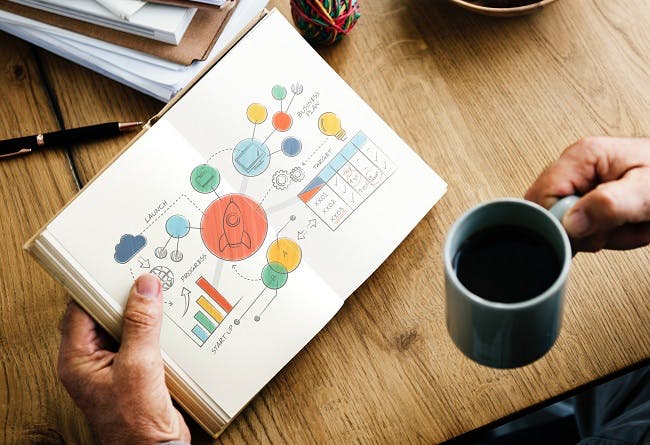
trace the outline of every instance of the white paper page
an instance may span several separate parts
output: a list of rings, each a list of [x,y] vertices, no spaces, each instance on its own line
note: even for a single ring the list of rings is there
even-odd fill
[[[99,4],[118,17],[127,20],[136,12],[147,4],[145,1],[135,0],[94,0]]]
[[[41,23],[0,10],[0,30],[17,36],[144,93],[163,101],[168,101],[182,88],[231,41],[234,36],[260,12],[269,0],[240,0],[235,10],[206,61],[195,62],[188,66],[179,65],[150,55]]]
[[[278,12],[273,12],[228,54],[162,118],[174,126],[241,191],[263,200],[268,215],[297,216],[287,228],[288,236],[298,239],[310,266],[345,300],[386,258],[446,191],[446,185],[347,85],[313,50]],[[251,176],[243,176],[236,171],[238,145],[252,139],[271,154],[266,170],[254,169]],[[256,126],[246,116],[251,104],[258,104],[266,110],[266,120]],[[281,110],[287,111],[293,124],[285,131],[276,130],[273,116]],[[277,186],[278,178],[289,178],[285,188]],[[282,89],[287,95],[282,101],[273,97]]]
[[[272,244],[285,221],[281,218],[265,217],[262,209],[243,207],[254,202],[240,195],[229,195],[235,191],[223,177],[215,192],[198,193],[191,184],[192,170],[207,161],[167,122],[159,122],[95,181],[48,226],[48,232],[66,249],[66,253],[77,262],[100,284],[102,292],[120,314],[135,276],[145,272],[156,273],[163,282],[165,305],[162,347],[176,364],[210,395],[219,406],[232,417],[331,319],[342,303],[301,258],[299,247],[287,261],[292,270],[281,273],[269,269],[268,255],[273,255]],[[208,219],[224,209],[245,221],[238,235],[229,232],[224,236],[224,214],[217,221]],[[218,249],[219,241],[226,242],[217,253],[229,260],[218,258],[207,246]],[[234,255],[244,254],[251,255],[240,261]],[[225,201],[236,205],[218,208]],[[213,227],[214,223],[223,224],[219,230]]]
[[[10,0],[17,3],[102,26],[159,40],[178,45],[197,8],[183,8],[175,6],[156,4],[147,4],[134,14],[126,21],[116,16],[94,0],[50,0],[46,1],[28,0]]]

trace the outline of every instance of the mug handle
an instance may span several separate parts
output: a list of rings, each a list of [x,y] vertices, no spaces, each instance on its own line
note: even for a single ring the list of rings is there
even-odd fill
[[[561,199],[549,209],[550,213],[561,222],[564,216],[568,210],[574,206],[576,202],[580,199],[579,197],[574,195],[570,195],[565,197]]]

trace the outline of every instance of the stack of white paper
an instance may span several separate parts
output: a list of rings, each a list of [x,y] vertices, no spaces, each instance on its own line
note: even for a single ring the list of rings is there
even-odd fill
[[[0,30],[16,36],[137,90],[161,100],[167,102],[179,91],[234,38],[241,29],[258,15],[269,0],[240,0],[206,61],[197,61],[188,66],[174,63],[154,56],[55,27],[0,10]]]
[[[128,21],[116,16],[94,0],[10,0],[26,6],[40,9],[51,13],[133,34],[176,45],[180,42],[196,12],[196,8],[189,8],[149,3],[130,16]]]

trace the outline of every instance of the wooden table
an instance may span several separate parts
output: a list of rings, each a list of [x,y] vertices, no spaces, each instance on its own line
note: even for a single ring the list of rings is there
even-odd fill
[[[575,257],[561,336],[552,351],[533,365],[510,371],[486,369],[467,360],[453,345],[445,329],[441,249],[446,232],[454,220],[471,205],[496,197],[521,195],[544,166],[558,156],[563,148],[585,134],[650,135],[650,1],[561,0],[535,15],[505,20],[476,16],[440,0],[361,0],[363,15],[354,32],[339,45],[319,51],[335,69],[449,184],[449,191],[386,262],[356,293],[325,329],[256,397],[218,441],[222,443],[295,442],[429,443],[443,441],[572,390],[650,357],[650,249],[579,255]],[[69,296],[21,250],[21,245],[127,143],[126,138],[50,151],[0,163],[0,265],[0,442],[9,444],[40,443],[92,443],[88,426],[56,378],[55,365],[59,339],[57,327]],[[118,119],[146,119],[163,104],[0,32],[0,138]],[[194,443],[210,443],[209,437],[194,425]],[[288,1],[271,1],[288,16]]]

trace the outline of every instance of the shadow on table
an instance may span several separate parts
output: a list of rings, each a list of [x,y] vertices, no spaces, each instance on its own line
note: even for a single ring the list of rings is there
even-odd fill
[[[492,444],[507,445],[524,443],[528,445],[546,444],[561,445],[578,443],[581,439],[579,431],[586,436],[600,436],[601,431],[607,438],[600,438],[598,443],[645,443],[650,443],[650,363],[645,361],[634,366],[625,373],[618,373],[579,391],[560,401],[528,413],[520,417],[494,428],[482,428],[446,442],[447,445],[485,445]]]

